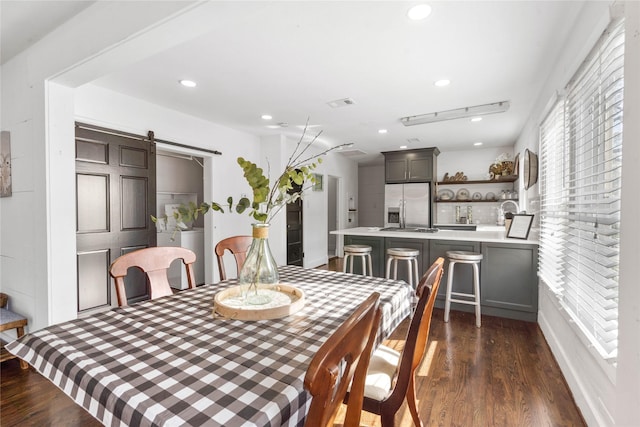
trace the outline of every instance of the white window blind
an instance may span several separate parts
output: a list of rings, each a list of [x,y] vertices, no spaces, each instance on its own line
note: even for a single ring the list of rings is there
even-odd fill
[[[623,93],[624,24],[619,20],[610,25],[567,87],[565,98],[557,102],[540,126],[541,208],[541,229],[539,274],[548,287],[557,295],[563,307],[602,356],[607,360],[617,356],[618,271],[621,173]]]

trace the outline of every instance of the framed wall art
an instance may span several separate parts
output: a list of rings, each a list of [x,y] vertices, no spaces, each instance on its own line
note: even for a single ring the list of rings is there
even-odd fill
[[[323,191],[323,175],[314,173],[313,175],[315,182],[312,188],[313,191]]]
[[[507,238],[527,239],[530,231],[534,216],[533,214],[514,214],[512,221],[507,233]]]
[[[1,130],[0,135],[0,197],[8,197],[12,195],[11,157],[10,132]]]

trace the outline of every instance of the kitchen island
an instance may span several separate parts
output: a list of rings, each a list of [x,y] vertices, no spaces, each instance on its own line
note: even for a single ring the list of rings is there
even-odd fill
[[[344,244],[364,244],[372,247],[373,275],[380,277],[385,277],[385,250],[392,247],[405,247],[419,250],[418,264],[421,274],[439,257],[446,258],[445,251],[458,250],[478,252],[484,255],[480,266],[481,286],[481,305],[483,314],[529,321],[537,321],[538,293],[537,266],[538,262],[538,242],[532,232],[528,240],[507,238],[503,228],[479,226],[476,231],[440,230],[436,232],[398,230],[386,230],[376,227],[360,227],[333,231],[330,233],[344,236]],[[472,285],[472,268],[458,265],[454,272],[453,291],[470,293]],[[448,271],[446,266],[436,303],[436,307],[443,308],[444,304]],[[452,309],[472,312],[474,307],[465,305],[452,303]],[[398,279],[407,280],[406,268],[398,266]],[[357,262],[354,267],[354,272],[360,267]]]

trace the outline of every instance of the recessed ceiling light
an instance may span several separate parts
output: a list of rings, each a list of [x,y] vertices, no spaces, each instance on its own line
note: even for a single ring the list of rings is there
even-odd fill
[[[378,133],[382,134],[386,134],[387,133],[387,129],[380,129],[379,128]]]
[[[265,114],[260,117],[264,120],[271,120],[272,118],[272,116],[267,114]]]
[[[480,146],[483,145],[483,142],[476,142],[472,145],[476,146]]]
[[[180,80],[179,83],[184,86],[187,87],[191,87],[189,88],[195,87],[197,86],[196,82],[189,80]]]
[[[406,149],[408,147],[405,145],[403,145],[398,148],[402,149]]]
[[[451,83],[450,80],[446,79],[442,79],[440,80],[436,81],[435,80],[434,85],[438,87],[443,87],[447,86]]]
[[[272,129],[278,129],[282,127],[278,125],[277,125],[268,125],[265,127]]]
[[[471,122],[478,122],[483,120],[483,118],[481,117],[473,117],[472,119],[471,117]]]
[[[430,15],[431,11],[431,7],[426,4],[419,4],[410,8],[408,12],[407,11],[407,16],[412,20],[421,20],[426,18]]]

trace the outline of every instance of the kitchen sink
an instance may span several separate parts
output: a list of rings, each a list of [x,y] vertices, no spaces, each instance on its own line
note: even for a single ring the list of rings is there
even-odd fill
[[[379,230],[382,231],[407,232],[412,232],[431,233],[436,232],[439,230],[436,228],[408,228],[390,227],[386,227]]]
[[[439,229],[445,230],[462,231],[476,231],[478,227],[474,224],[439,224],[435,226]]]

